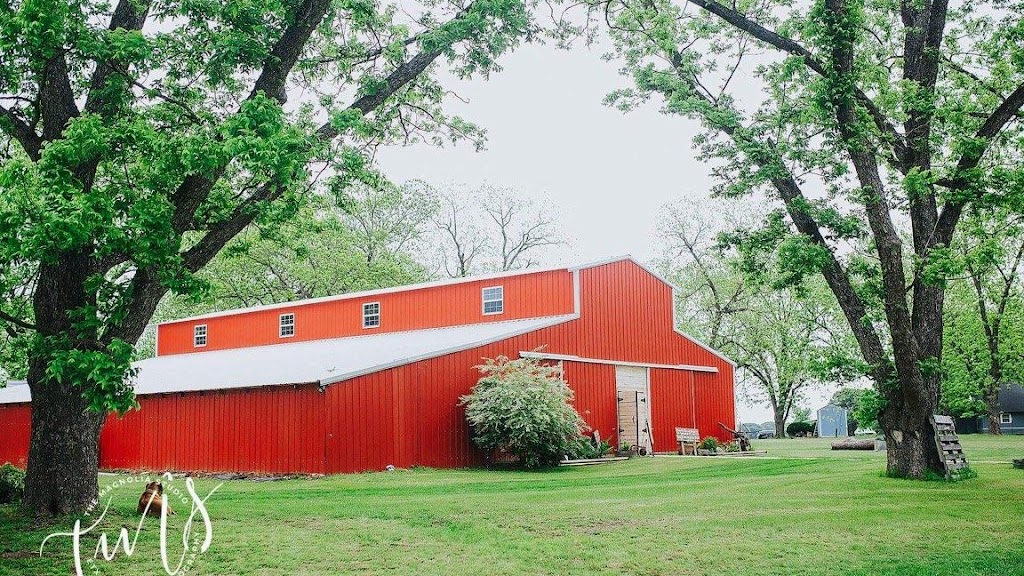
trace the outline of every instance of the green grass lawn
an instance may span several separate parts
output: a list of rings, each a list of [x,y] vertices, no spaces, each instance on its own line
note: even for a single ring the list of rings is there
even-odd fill
[[[957,483],[905,481],[883,478],[884,454],[871,452],[830,452],[827,439],[757,441],[754,448],[769,450],[769,459],[659,458],[533,473],[472,470],[416,470],[273,482],[230,481],[207,501],[214,529],[212,549],[196,561],[190,574],[463,574],[828,575],[1024,575],[1024,472],[998,462],[1024,456],[1024,437],[967,436],[962,442],[980,477]],[[49,545],[43,558],[23,554],[36,551],[45,534],[71,527],[71,520],[54,525],[34,524],[9,507],[0,507],[0,574],[72,574],[69,540]],[[161,575],[158,522],[147,522],[134,555],[100,567],[100,574]],[[141,489],[117,490],[108,528],[137,522],[134,507]],[[181,504],[171,523],[171,552],[180,551],[180,529],[185,517]],[[203,495],[218,482],[203,479],[196,484]],[[83,537],[83,548],[89,556],[97,540]]]

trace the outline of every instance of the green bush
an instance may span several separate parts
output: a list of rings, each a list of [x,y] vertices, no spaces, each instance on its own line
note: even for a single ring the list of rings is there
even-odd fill
[[[606,454],[611,450],[611,445],[607,442],[603,440],[596,444],[590,436],[579,436],[571,445],[566,455],[570,460],[583,459],[593,459],[600,458]]]
[[[8,504],[20,500],[24,491],[24,486],[25,472],[9,463],[5,463],[0,469],[0,504]]]
[[[717,452],[720,445],[716,437],[710,436],[703,439],[698,445],[698,449],[707,450],[713,452]]]
[[[814,432],[815,426],[815,422],[800,421],[793,422],[786,426],[786,431],[787,435],[794,437],[798,435],[808,435]]]
[[[495,359],[486,359],[484,364],[476,367],[483,375],[470,394],[461,398],[460,405],[466,406],[466,418],[472,428],[474,443],[488,451],[505,450],[517,458],[521,467],[530,468],[557,464],[576,444],[585,429],[584,421],[570,404],[573,398],[572,390],[562,381],[559,367],[543,365],[540,361],[528,358],[514,360],[501,357]]]
[[[860,426],[879,431],[879,426],[877,420],[879,415],[885,406],[885,399],[876,390],[870,389],[860,396],[853,412],[853,416],[858,422]]]

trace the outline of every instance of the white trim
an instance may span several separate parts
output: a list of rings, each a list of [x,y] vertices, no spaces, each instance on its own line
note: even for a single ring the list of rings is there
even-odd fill
[[[1012,415],[1009,413],[1005,412],[1001,412],[1000,414],[1000,418],[999,423],[1002,424],[1012,424],[1013,420],[1012,419]],[[1003,419],[1004,415],[1006,418],[1006,420]]]
[[[159,344],[160,326],[158,323],[155,327],[154,346],[154,357],[159,357]]]
[[[538,352],[520,351],[519,353],[520,357],[553,360],[561,360],[575,362],[613,365],[648,368],[682,370],[697,372],[717,373],[719,371],[717,367],[680,364],[676,365],[625,361],[581,357],[576,355],[554,354]]]
[[[296,328],[296,316],[294,312],[287,313],[279,314],[279,338],[291,338],[295,336]],[[287,326],[291,328],[291,334],[283,334],[282,331]],[[291,317],[291,322],[288,326],[283,323],[284,319],[289,316]]]
[[[206,347],[208,343],[209,333],[208,324],[197,324],[193,326],[193,348],[199,348]],[[203,344],[198,344],[197,339],[200,335],[196,333],[201,327],[203,330],[202,336],[203,340]]]
[[[574,314],[554,317],[548,322],[477,341],[430,352],[425,354],[406,358],[392,362],[385,363],[320,380],[321,390],[332,384],[393,368],[486,345],[578,319],[579,315]]]
[[[579,314],[581,313],[581,295],[580,272],[578,268],[572,271],[573,285],[574,313]]]
[[[362,320],[361,324],[363,329],[373,329],[380,328],[382,318],[380,301],[376,301],[374,302],[366,302],[362,303],[361,312],[362,310]],[[367,317],[376,316],[378,322],[374,325],[366,325]],[[377,314],[367,314],[366,307],[375,305],[377,306]]]
[[[502,285],[485,286],[481,288],[481,311],[483,316],[499,315],[504,314],[505,309],[504,306],[504,289]],[[494,290],[496,289],[500,290],[501,294],[500,300],[487,300],[484,293],[489,290]],[[500,302],[501,308],[499,311],[486,312],[486,306],[488,302]]]

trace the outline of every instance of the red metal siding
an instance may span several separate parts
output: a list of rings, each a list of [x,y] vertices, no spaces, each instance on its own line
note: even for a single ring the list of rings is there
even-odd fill
[[[614,446],[618,445],[617,430],[617,407],[616,400],[615,367],[611,365],[563,362],[564,378],[575,394],[574,406],[591,429],[599,432],[602,439],[606,439]]]
[[[674,445],[674,427],[696,425],[702,435],[726,436],[716,423],[734,424],[733,372],[730,364],[672,331],[671,290],[634,263],[620,262],[580,271],[582,303],[580,319],[480,347],[374,373],[330,386],[321,394],[315,385],[291,386],[140,396],[141,410],[122,417],[110,416],[101,436],[100,457],[103,468],[281,473],[301,472],[320,473],[378,470],[387,465],[451,467],[481,463],[484,457],[472,445],[459,398],[470,391],[480,374],[472,368],[484,357],[509,356],[543,347],[545,352],[616,361],[715,366],[718,374],[652,368],[650,372],[652,419],[657,451],[670,451]],[[566,361],[565,378],[576,394],[575,405],[588,424],[607,438],[616,428],[615,373],[613,365]],[[0,454],[23,465],[28,446],[28,407],[24,405],[0,406]],[[548,300],[543,294],[534,296],[539,303],[560,301],[557,295]],[[276,336],[276,309],[270,324]]]
[[[25,468],[29,449],[31,424],[31,410],[29,404],[13,404],[0,407],[0,464],[11,463],[18,467]]]
[[[158,328],[158,355],[165,355],[196,352],[368,334],[567,314],[573,312],[572,274],[567,269],[522,275],[347,299],[246,312],[204,319],[161,324]],[[499,315],[482,315],[481,288],[499,285],[504,287],[504,312]],[[362,328],[362,304],[380,302],[381,319],[379,328],[366,329]],[[279,316],[288,313],[295,313],[295,337],[279,338]],[[208,332],[206,347],[193,347],[193,327],[206,324]]]

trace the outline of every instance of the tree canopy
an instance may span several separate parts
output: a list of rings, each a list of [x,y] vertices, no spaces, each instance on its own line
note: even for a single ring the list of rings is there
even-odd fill
[[[922,478],[943,468],[928,419],[938,408],[944,291],[950,268],[949,248],[966,209],[1000,205],[1017,212],[1022,208],[1019,117],[1024,101],[1024,67],[1020,67],[1024,12],[1019,2],[1003,0],[968,2],[954,7],[941,0],[875,3],[858,0],[821,0],[800,4],[780,1],[723,3],[716,0],[588,0],[586,17],[563,19],[563,41],[607,32],[631,86],[611,93],[607,102],[626,110],[656,99],[665,113],[694,119],[702,128],[694,143],[719,180],[715,192],[726,195],[764,194],[779,209],[745,239],[752,255],[761,246],[786,256],[777,260],[782,273],[796,278],[820,273],[838,302],[884,403],[878,420],[888,439],[887,466],[890,475]]]
[[[535,28],[526,5],[516,0],[429,1],[401,6],[373,1],[301,0],[263,3],[121,0],[117,3],[17,0],[0,4],[0,126],[3,160],[0,172],[0,292],[0,318],[30,339],[27,375],[32,394],[33,425],[25,503],[56,514],[81,509],[95,497],[96,440],[106,410],[124,411],[135,404],[128,374],[133,347],[166,291],[192,295],[206,288],[197,273],[237,234],[254,222],[268,226],[295,213],[309,192],[321,186],[337,189],[355,181],[376,185],[382,177],[372,168],[372,150],[383,143],[481,141],[482,130],[443,111],[447,93],[436,75],[442,62],[458,77],[485,76],[497,68],[496,59],[531,35]]]

